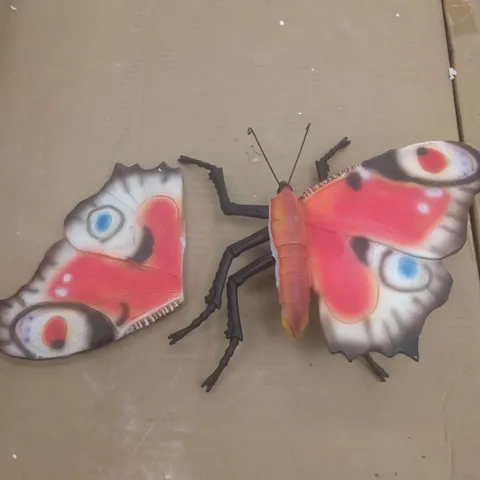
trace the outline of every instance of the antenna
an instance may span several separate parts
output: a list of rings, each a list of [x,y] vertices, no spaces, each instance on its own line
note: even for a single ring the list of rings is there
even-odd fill
[[[253,129],[254,128],[248,127],[247,132],[248,135],[253,135],[257,144],[260,149],[265,160],[278,185],[280,185],[280,182],[271,165],[259,141]]]
[[[298,162],[304,146],[311,124],[309,123],[306,128],[306,129],[301,146],[295,162],[292,169],[290,176],[287,183],[290,184],[291,181],[295,170],[297,166]]]

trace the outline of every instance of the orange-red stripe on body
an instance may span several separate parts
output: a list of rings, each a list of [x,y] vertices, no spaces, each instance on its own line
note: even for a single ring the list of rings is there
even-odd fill
[[[282,323],[289,334],[295,338],[299,336],[307,325],[309,320],[309,308],[311,288],[308,265],[308,258],[303,206],[290,188],[285,186],[270,202],[270,211],[269,226],[272,252],[276,259],[276,274],[279,299],[282,311]]]

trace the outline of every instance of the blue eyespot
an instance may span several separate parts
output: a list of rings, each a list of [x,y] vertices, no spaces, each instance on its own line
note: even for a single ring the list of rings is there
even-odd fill
[[[125,217],[121,210],[112,205],[103,205],[94,209],[90,212],[86,220],[86,225],[87,233],[97,241],[102,243],[107,241],[116,235],[122,228],[125,222]]]
[[[103,212],[99,214],[98,215],[95,221],[95,230],[100,233],[104,233],[108,231],[112,223],[112,215],[108,212]]]
[[[417,262],[413,259],[409,257],[403,257],[398,260],[398,273],[402,276],[408,279],[411,279],[416,277],[419,271],[419,267]]]

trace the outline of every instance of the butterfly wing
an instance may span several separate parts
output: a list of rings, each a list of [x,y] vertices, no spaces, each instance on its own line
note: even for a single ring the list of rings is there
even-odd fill
[[[425,142],[390,151],[366,161],[308,190],[301,197],[309,217],[309,222],[320,228],[343,233],[353,237],[365,236],[371,240],[386,244],[406,253],[419,257],[435,259],[442,258],[459,250],[465,244],[468,212],[474,197],[480,190],[480,153],[467,145],[456,142]]]
[[[165,163],[158,168],[146,171],[137,165],[130,167],[117,165],[110,179],[98,193],[83,201],[65,218],[65,238],[54,245],[47,253],[32,279],[15,294],[0,303],[0,349],[10,355],[35,359],[62,357],[101,346],[147,325],[178,307],[183,301],[182,263],[185,244],[182,211],[182,179],[180,169],[170,169]]]
[[[172,228],[176,229],[175,247],[181,246],[179,239],[183,234],[179,226],[167,224],[170,219],[166,218],[168,208],[172,210],[172,220],[182,218],[182,177],[180,168],[171,168],[163,162],[160,167],[146,170],[136,165],[129,167],[117,164],[111,177],[99,192],[78,204],[67,216],[64,223],[66,237],[73,246],[80,250],[125,260],[129,259],[140,263],[147,264],[153,268],[160,268],[160,264],[148,260],[166,249],[164,243],[167,230]],[[155,249],[157,244],[162,248]],[[181,220],[178,224],[183,227]]]
[[[441,261],[421,259],[395,250],[389,247],[358,237],[354,238],[328,231],[318,231],[318,235],[312,235],[309,240],[310,259],[314,290],[320,294],[319,307],[320,317],[326,340],[332,353],[341,352],[350,360],[365,353],[376,351],[390,357],[401,352],[413,358],[418,358],[418,339],[427,316],[447,300],[453,280]]]
[[[475,194],[480,191],[480,153],[469,146],[454,142],[426,142],[391,151],[362,163],[308,190],[301,198],[306,214],[310,267],[313,287],[320,296],[320,317],[329,348],[333,352],[342,352],[349,360],[366,353],[376,351],[390,357],[401,352],[417,359],[419,336],[428,315],[448,299],[452,283],[450,274],[439,260],[461,248],[466,240],[468,210]]]

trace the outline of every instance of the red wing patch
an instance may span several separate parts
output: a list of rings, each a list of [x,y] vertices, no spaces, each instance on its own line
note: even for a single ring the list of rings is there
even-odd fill
[[[402,352],[414,358],[418,357],[418,339],[427,316],[447,300],[452,284],[451,276],[439,260],[461,248],[466,240],[468,211],[475,194],[480,191],[480,153],[470,146],[456,142],[426,142],[391,151],[362,163],[310,189],[301,197],[306,213],[310,267],[313,287],[320,296],[320,316],[330,351],[343,353],[349,359],[375,350],[389,357]]]
[[[349,247],[349,238],[333,232],[317,230],[308,228],[308,239],[309,261],[313,287],[317,292],[321,292],[329,309],[342,323],[354,323],[363,317],[372,313],[376,307],[378,296],[378,279],[374,278],[366,265],[358,261],[354,251]]]
[[[444,258],[461,248],[465,244],[468,212],[474,197],[480,190],[480,154],[470,147],[452,142],[426,142],[391,151],[362,163],[307,191],[302,197],[307,214],[307,222],[318,228],[369,239],[415,256],[434,259]]]
[[[182,179],[180,169],[172,169],[163,164],[156,169],[144,170],[137,165],[129,168],[117,165],[111,178],[97,194],[79,204],[67,217],[65,223],[66,239],[60,241],[49,250],[31,281],[11,297],[0,302],[0,349],[9,355],[34,359],[63,357],[102,346],[147,325],[178,307],[183,301],[183,258],[185,239],[182,212]]]

